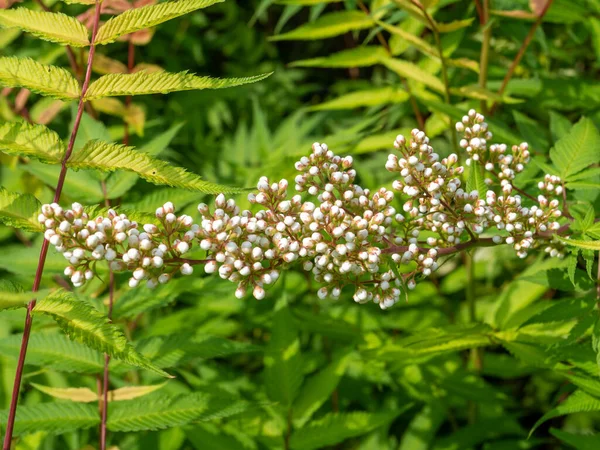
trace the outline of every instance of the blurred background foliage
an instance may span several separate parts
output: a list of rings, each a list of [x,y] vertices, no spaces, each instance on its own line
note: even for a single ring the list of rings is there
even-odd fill
[[[336,301],[318,301],[315,286],[299,272],[290,271],[262,302],[235,299],[230,283],[200,275],[156,289],[130,291],[120,279],[115,315],[141,352],[177,376],[158,391],[171,394],[219,390],[251,401],[253,408],[231,418],[175,426],[163,431],[111,432],[111,444],[122,450],[329,448],[346,449],[519,449],[600,448],[598,435],[600,382],[592,342],[593,286],[583,263],[568,275],[566,265],[534,256],[518,261],[510,248],[477,250],[473,281],[478,298],[474,323],[465,300],[467,274],[460,258],[452,259],[393,309],[383,312],[375,305],[354,305],[349,294]],[[130,143],[220,183],[252,188],[260,176],[293,178],[293,162],[308,152],[313,141],[326,142],[338,154],[354,154],[360,183],[367,187],[391,186],[392,177],[383,167],[395,136],[419,126],[414,101],[434,147],[443,156],[453,151],[450,124],[474,106],[499,104],[489,126],[498,140],[511,144],[529,141],[538,162],[520,178],[524,188],[539,174],[550,149],[584,114],[600,126],[600,0],[554,0],[502,96],[497,94],[508,69],[536,19],[528,0],[492,0],[489,27],[491,34],[487,90],[478,89],[482,28],[474,0],[421,1],[439,24],[447,24],[440,43],[449,64],[450,103],[445,101],[440,61],[432,31],[400,1],[358,1],[230,0],[170,22],[140,37],[135,47],[135,64],[220,77],[235,77],[274,71],[273,75],[260,83],[226,90],[189,92],[135,99],[129,108],[117,103],[93,105],[101,123],[85,115],[83,130],[87,137],[106,136],[121,142],[125,132],[123,117],[129,123]],[[51,398],[33,385],[95,388],[100,356],[68,342],[50,321],[37,316],[24,385],[24,406],[47,401]],[[27,117],[68,136],[73,106],[7,88],[0,97],[0,115],[5,122]],[[115,205],[150,212],[168,199],[193,216],[198,202],[210,200],[195,193],[153,186],[134,177],[108,191]],[[36,267],[40,237],[0,225],[0,276],[29,286]],[[14,191],[32,193],[43,202],[50,200],[57,172],[49,167],[0,154],[2,186]],[[7,408],[24,314],[20,309],[0,314],[0,408]],[[0,32],[0,53],[69,65],[63,49],[4,28]],[[22,437],[16,449],[96,449],[95,428],[58,435],[45,430]],[[94,171],[69,172],[63,200],[97,204],[104,198]],[[358,13],[365,7],[388,26],[334,19],[343,31],[318,37],[331,14]],[[95,72],[127,69],[128,43],[112,45]],[[158,383],[153,374],[115,368],[112,387]],[[579,388],[585,404],[554,414],[527,440],[530,427]],[[50,253],[44,277],[46,286],[62,285],[62,258]],[[96,279],[78,293],[104,309],[107,289]],[[598,217],[598,189],[581,189],[574,198],[594,206]],[[51,9],[83,14],[84,6],[49,2]],[[482,368],[470,361],[470,348],[485,347]],[[569,314],[548,312],[558,302],[572,302]],[[598,186],[597,171],[585,182]],[[409,65],[394,67],[389,58]],[[293,37],[296,29],[310,38]]]

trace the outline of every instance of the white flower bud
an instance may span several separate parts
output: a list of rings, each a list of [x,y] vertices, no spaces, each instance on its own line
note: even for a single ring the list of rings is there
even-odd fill
[[[180,270],[183,275],[189,275],[193,273],[193,268],[190,264],[186,263],[185,263],[181,266]]]

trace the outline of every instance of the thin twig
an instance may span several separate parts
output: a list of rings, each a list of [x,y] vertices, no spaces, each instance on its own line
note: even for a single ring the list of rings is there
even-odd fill
[[[423,116],[413,95],[407,80],[405,78],[401,78],[403,85],[409,96],[409,100],[412,108],[420,130],[425,131],[425,122]],[[389,45],[387,41],[381,32],[377,32],[376,36],[378,40],[391,57],[391,50]],[[362,11],[369,15],[371,14],[367,6],[363,2],[362,0],[358,0],[357,4]]]
[[[83,113],[85,101],[85,95],[90,83],[95,46],[94,44],[99,22],[100,12],[100,2],[96,0],[94,24],[93,27],[85,77],[82,87],[77,111],[72,131],[67,148],[61,162],[61,168],[54,196],[54,202],[59,203],[67,172],[67,162],[72,153]],[[11,445],[17,406],[27,349],[32,326],[32,311],[36,303],[36,299],[34,299],[27,305],[27,310],[23,334],[19,355],[7,421],[5,438],[3,444],[3,450],[10,450]],[[49,245],[49,241],[44,239],[40,253],[32,290],[33,294],[39,290]]]
[[[542,22],[545,15],[552,4],[553,0],[548,0],[546,4],[531,27],[519,50],[511,64],[504,78],[501,86],[498,92],[499,97],[503,95],[506,88],[530,43],[537,29]],[[498,106],[496,101],[492,106],[489,113],[490,116],[494,114]]]

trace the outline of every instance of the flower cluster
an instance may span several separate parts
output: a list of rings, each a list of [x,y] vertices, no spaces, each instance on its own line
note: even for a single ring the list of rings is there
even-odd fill
[[[106,259],[114,271],[131,271],[130,286],[135,287],[144,279],[149,287],[168,282],[175,273],[192,274],[194,264],[204,264],[205,270],[237,284],[236,296],[242,298],[249,290],[257,300],[265,297],[265,287],[274,283],[286,268],[297,264],[322,284],[317,296],[338,298],[344,288],[353,288],[356,302],[375,302],[385,309],[399,300],[404,289],[414,288],[417,278],[428,276],[438,268],[439,257],[451,254],[479,241],[511,244],[521,258],[559,229],[560,201],[564,188],[559,178],[548,175],[537,185],[542,192],[537,198],[521,194],[512,183],[531,158],[526,142],[509,148],[503,144],[487,145],[492,136],[483,116],[472,110],[455,127],[464,135],[459,144],[467,154],[467,169],[459,164],[459,157],[455,153],[443,158],[435,152],[423,131],[413,130],[409,139],[399,135],[393,143],[399,154],[390,154],[385,169],[398,175],[392,186],[400,195],[400,212],[395,209],[393,192],[383,188],[373,192],[358,185],[352,158],[336,156],[325,144],[314,143],[311,154],[296,162],[295,190],[299,193],[288,198],[288,181],[273,182],[262,176],[255,192],[248,196],[256,211],[240,210],[235,201],[221,194],[216,197],[214,207],[199,204],[200,221],[196,224],[191,216],[175,216],[173,204],[167,203],[156,210],[157,224],[141,225],[110,209],[107,216],[90,219],[78,203],[65,212],[58,204],[44,205],[39,220],[46,228],[45,237],[70,263],[65,272],[76,287],[93,277],[95,264]],[[467,187],[464,177],[471,170],[489,174],[486,193]],[[562,256],[560,248],[551,243],[545,250],[553,256]],[[184,259],[183,255],[193,250],[205,259]]]

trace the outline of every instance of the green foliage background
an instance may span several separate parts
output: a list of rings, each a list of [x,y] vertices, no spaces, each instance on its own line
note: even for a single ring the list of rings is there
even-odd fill
[[[111,366],[111,389],[151,385],[136,398],[109,403],[109,443],[120,450],[237,449],[515,449],[600,448],[599,324],[596,304],[594,252],[576,252],[563,261],[547,260],[540,253],[519,261],[509,247],[477,249],[471,281],[477,298],[474,318],[465,299],[469,276],[461,258],[456,256],[394,308],[383,312],[375,305],[356,305],[348,294],[337,301],[317,299],[315,286],[300,271],[289,271],[262,301],[235,299],[232,284],[197,272],[191,277],[153,290],[127,288],[126,278],[119,278],[114,319],[127,338]],[[482,101],[499,103],[497,113],[488,121],[496,139],[511,144],[528,141],[536,158],[519,181],[526,190],[548,166],[565,175],[578,237],[588,242],[600,239],[596,218],[600,207],[600,141],[596,127],[600,126],[600,1],[554,0],[502,97],[495,94],[534,20],[527,0],[492,0],[490,57],[487,90],[477,88],[482,33],[474,1],[422,1],[438,23],[447,25],[440,41],[449,63],[450,105],[444,98],[440,59],[427,53],[436,50],[432,32],[399,2],[376,0],[363,3],[391,28],[375,26],[355,1],[229,0],[160,25],[148,44],[136,46],[135,61],[212,77],[238,77],[275,72],[260,82],[230,89],[180,92],[134,98],[136,115],[128,115],[131,145],[221,185],[252,188],[260,176],[293,178],[293,162],[308,152],[313,141],[326,142],[338,155],[353,154],[361,185],[368,187],[391,186],[392,177],[383,167],[395,136],[418,126],[407,88],[417,103],[435,150],[446,156],[453,148],[450,124]],[[89,346],[69,340],[52,318],[60,314],[51,299],[41,301],[30,345],[17,424],[17,450],[97,449],[98,403],[88,392],[96,392],[105,348],[91,335],[82,338]],[[42,237],[37,231],[0,225],[1,301],[24,302],[17,285],[31,286]],[[148,214],[169,199],[190,216],[210,196],[178,187],[156,187],[132,173],[107,178],[109,199],[121,208]],[[51,201],[58,169],[7,153],[0,154],[2,186],[9,191],[31,194],[43,203]],[[25,313],[23,308],[0,312],[0,430],[5,422]],[[69,67],[64,48],[8,28],[0,30],[0,53]],[[85,114],[74,156],[90,138],[120,143],[124,135],[123,112],[98,104],[101,123]],[[62,204],[78,201],[90,206],[103,204],[102,175],[85,167],[68,173]],[[81,317],[104,316],[107,296],[104,274],[61,301],[77,303]],[[43,277],[43,288],[63,287],[63,258],[50,252]],[[0,96],[0,118],[9,124],[19,119],[17,88]],[[34,123],[42,119],[54,100],[31,93],[24,106]],[[69,134],[75,104],[64,104],[49,126],[64,138]],[[114,61],[127,62],[127,43],[121,42],[97,50]],[[56,2],[46,6],[76,15],[87,7]],[[565,169],[570,157],[582,167]],[[163,385],[162,370],[175,376]],[[482,367],[474,365],[475,354],[482,354]],[[69,400],[80,394],[87,402]]]

